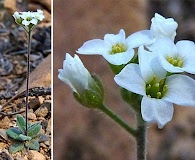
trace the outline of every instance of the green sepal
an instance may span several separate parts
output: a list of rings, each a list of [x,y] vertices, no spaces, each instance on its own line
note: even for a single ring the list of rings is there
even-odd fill
[[[35,123],[29,126],[28,129],[28,136],[32,137],[30,138],[35,138],[38,134],[40,131],[42,127],[38,121],[37,123]]]
[[[28,149],[37,150],[38,151],[40,146],[38,140],[31,140],[25,143],[26,147],[30,148]]]
[[[17,24],[22,25],[22,18],[19,18],[15,19],[15,21]]]
[[[121,70],[127,65],[131,63],[135,63],[138,64],[138,57],[137,52],[136,50],[134,56],[127,64],[117,65],[116,65],[109,63],[109,67],[110,67],[112,71],[115,75],[120,73]]]
[[[104,97],[104,90],[101,80],[97,77],[99,76],[93,75],[92,76],[92,77],[94,81],[94,83],[90,86],[93,90],[97,92],[103,97]]]
[[[13,142],[11,146],[9,148],[9,152],[11,153],[15,153],[23,149],[24,149],[24,143],[23,142],[19,142],[17,141],[18,142]]]
[[[134,110],[140,113],[140,111],[141,107],[140,109],[141,104],[142,96],[135,93],[129,91],[123,88],[121,88],[121,95],[124,101],[128,103]]]
[[[24,133],[25,133],[26,129],[26,125],[25,127],[26,123],[25,119],[21,116],[21,115],[17,115],[17,119],[16,122],[19,129]]]
[[[89,89],[85,89],[84,91],[78,93],[74,92],[73,95],[78,102],[86,107],[91,108],[99,108],[97,107],[102,106],[104,97],[104,93],[103,86],[101,82],[97,76],[93,75],[91,80],[89,84]]]
[[[20,136],[21,133],[22,135],[22,131],[18,128],[15,127],[11,128],[7,130],[6,131],[7,135],[13,139],[23,141]]]
[[[116,75],[116,74],[120,73],[120,72],[126,65],[127,64],[118,65],[114,65],[109,63],[109,66],[114,74]]]
[[[86,107],[91,108],[97,108],[102,105],[103,101],[103,98],[99,93],[92,90],[86,90],[81,93],[83,94],[77,94],[75,91],[73,94],[75,98],[78,102]]]

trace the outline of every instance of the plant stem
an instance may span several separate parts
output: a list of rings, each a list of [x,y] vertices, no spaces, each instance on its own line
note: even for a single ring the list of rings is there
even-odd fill
[[[136,136],[137,148],[137,160],[146,160],[146,124],[142,117],[141,113],[137,113],[137,132]]]
[[[108,108],[102,104],[101,108],[100,106],[99,109],[109,116],[111,118],[122,127],[129,133],[135,137],[136,135],[136,130],[135,130],[131,127],[119,116]]]
[[[27,66],[26,81],[26,107],[25,114],[26,124],[26,128],[25,135],[28,136],[28,110],[29,106],[28,103],[29,97],[28,99],[29,93],[29,86],[30,70],[30,57],[31,41],[31,31],[27,32],[28,39],[28,43],[27,56]]]

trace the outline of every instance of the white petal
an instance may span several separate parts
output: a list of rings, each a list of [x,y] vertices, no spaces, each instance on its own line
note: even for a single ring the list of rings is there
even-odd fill
[[[163,68],[159,63],[158,58],[157,60],[157,55],[153,53],[146,51],[143,46],[140,46],[138,50],[138,55],[141,73],[145,81],[145,82],[149,82],[154,75],[157,77],[157,80],[162,80],[160,79],[165,78],[166,74],[166,72]]]
[[[34,18],[29,22],[35,25],[37,25],[38,21],[36,18]]]
[[[176,47],[177,47],[179,55],[182,57],[183,61],[183,67],[182,67],[184,71],[189,72],[187,73],[195,74],[195,53],[194,55],[195,47],[195,43],[191,41],[185,40],[181,41],[180,41],[176,43]]]
[[[107,53],[102,55],[108,62],[115,65],[119,65],[126,64],[133,58],[134,54],[134,50],[133,49],[129,49],[125,52],[124,52],[113,54]]]
[[[30,21],[24,20],[22,22],[23,25],[28,26],[30,23]]]
[[[174,107],[173,109],[173,104],[169,102],[167,102],[161,99],[148,98],[147,96],[144,96],[141,103],[141,110],[142,116],[144,120],[150,123],[157,123],[159,128],[163,128],[164,125],[172,119],[173,115]]]
[[[125,33],[123,29],[121,29],[118,34],[114,35],[116,34],[106,34],[104,37],[104,41],[105,41],[111,44],[111,45],[115,45],[117,43],[125,43]]]
[[[127,65],[126,65],[119,74],[114,77],[115,82],[120,86],[132,92],[142,95],[146,95],[145,90],[145,83],[141,75],[140,69],[138,64],[134,64],[132,63]]]
[[[100,55],[108,52],[109,48],[106,45],[103,40],[99,39],[93,39],[95,40],[90,40],[85,42],[76,52],[80,54],[89,54],[91,55],[98,54]],[[110,48],[111,50],[111,47]]]
[[[151,31],[149,30],[142,30],[144,31],[139,31],[132,34],[126,39],[126,42],[129,48],[136,48],[142,45],[148,45],[152,43],[153,41],[153,35]]]
[[[84,66],[82,62],[76,54],[74,58],[72,57],[67,53],[66,56],[66,58],[63,63],[63,69],[59,69],[58,72],[59,70],[58,78],[61,80],[65,83],[69,85],[73,90],[73,91],[78,93],[83,91],[84,89],[88,89],[91,78],[91,76],[87,69]]]
[[[65,78],[63,69],[59,69],[58,72],[59,72],[58,77],[58,78],[70,87],[73,91],[73,92],[77,92],[77,91],[70,81],[66,78]]]
[[[163,99],[168,101],[179,105],[190,106],[195,107],[195,80],[187,76],[183,75],[172,75],[167,78],[166,83],[168,85],[168,89],[167,93],[163,98]]]
[[[173,65],[168,62],[166,58],[171,57],[177,57],[179,56],[178,51],[173,41],[166,37],[162,37],[164,38],[158,38],[155,42],[155,43],[150,46],[149,49],[153,51],[153,52],[158,54],[159,61],[165,70],[172,73],[178,73],[183,72],[183,68],[173,66]]]
[[[17,12],[14,12],[13,17],[16,19],[20,18],[20,16],[19,12],[15,11]]]

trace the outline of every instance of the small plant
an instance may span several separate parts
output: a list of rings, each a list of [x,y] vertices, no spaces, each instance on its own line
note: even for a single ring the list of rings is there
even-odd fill
[[[31,125],[28,121],[28,104],[29,98],[28,100],[29,93],[29,89],[30,59],[31,39],[31,34],[34,28],[38,23],[44,19],[43,11],[41,10],[37,10],[37,12],[29,12],[31,11],[25,12],[18,12],[16,11],[13,15],[14,18],[16,23],[23,27],[27,34],[28,39],[27,58],[27,64],[26,85],[26,102],[25,113],[25,117],[24,119],[21,115],[17,115],[17,126],[19,127],[15,127],[11,128],[6,131],[7,135],[13,139],[14,140],[12,144],[9,148],[10,153],[15,153],[19,151],[24,149],[28,149],[39,150],[39,142],[43,141],[47,139],[45,135],[38,134],[42,128],[39,122],[32,124]]]
[[[28,129],[26,129],[26,125],[25,117],[24,119],[21,115],[17,115],[17,119],[16,122],[18,127],[13,127],[8,129],[6,132],[10,138],[11,137],[13,139],[13,143],[12,144],[9,148],[10,153],[15,153],[26,148],[28,148],[34,150],[39,150],[39,144],[41,136],[39,133],[42,128],[42,127],[39,122],[37,122],[33,124],[28,123]],[[26,130],[28,131],[26,136],[25,134]]]

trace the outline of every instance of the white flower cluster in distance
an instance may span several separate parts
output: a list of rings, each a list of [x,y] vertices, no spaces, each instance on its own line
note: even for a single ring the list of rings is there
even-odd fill
[[[176,31],[178,24],[173,18],[165,18],[156,12],[155,15],[151,20],[151,26],[149,30],[143,30],[132,34],[126,38],[124,29],[121,29],[118,34],[106,34],[103,39],[93,39],[85,42],[76,52],[80,54],[93,55],[97,54],[101,55],[111,64],[115,66],[116,68],[122,65],[124,66],[114,77],[115,82],[121,87],[129,91],[142,96],[141,105],[141,113],[144,120],[149,123],[157,123],[158,127],[161,128],[172,119],[174,110],[174,104],[185,106],[195,107],[195,80],[184,74],[186,72],[191,74],[195,74],[195,42],[188,40],[182,40],[175,43]],[[67,61],[63,62],[70,66],[63,69],[63,73],[61,69],[58,77],[72,88],[78,88],[77,84],[83,84],[83,88],[87,88],[84,82],[82,76],[86,77],[85,80],[88,81],[88,74],[84,74],[85,72],[80,71],[81,67],[72,63],[69,59],[69,55],[67,55]],[[74,68],[72,73],[75,75],[70,76],[70,67]],[[76,75],[77,72],[82,74],[79,79]]]
[[[38,23],[39,22],[43,20],[44,18],[43,11],[38,9],[37,12],[30,12],[32,11],[24,12],[18,12],[16,11],[13,15],[13,16],[15,19],[16,23],[21,24],[19,25],[29,26],[30,24],[37,25]]]

